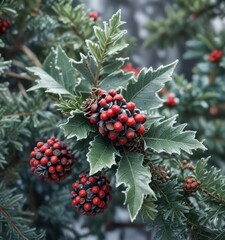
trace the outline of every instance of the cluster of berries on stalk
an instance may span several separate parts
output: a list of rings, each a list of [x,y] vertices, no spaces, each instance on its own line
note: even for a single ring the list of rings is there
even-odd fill
[[[112,141],[118,146],[120,145],[124,145],[131,141],[138,136],[145,133],[145,128],[143,124],[146,120],[146,115],[140,113],[140,110],[135,108],[135,104],[132,102],[126,102],[121,94],[117,94],[116,90],[112,89],[107,92],[101,91],[98,96],[97,102],[92,104],[91,109],[91,115],[89,119],[92,124],[98,125],[100,134],[108,138]]]
[[[8,27],[11,25],[10,21],[6,20],[5,20],[2,18],[0,18],[0,35],[1,35],[7,32]]]
[[[99,18],[99,14],[95,11],[90,11],[88,14],[88,15],[93,21],[97,21]]]
[[[31,159],[30,161],[31,171],[40,178],[46,181],[53,182],[58,182],[63,180],[71,174],[71,168],[75,163],[74,156],[71,152],[70,147],[62,142],[58,138],[52,137],[46,141],[48,142],[38,142],[30,154]]]
[[[208,54],[209,59],[212,63],[219,62],[221,60],[223,53],[223,51],[221,50],[213,50],[212,52]]]
[[[198,189],[200,184],[199,184],[195,178],[191,177],[187,177],[185,181],[184,186],[183,186],[185,191],[188,193],[196,192]]]
[[[166,104],[166,105],[170,107],[174,107],[179,103],[179,99],[174,95],[176,94],[170,93],[167,95]]]
[[[93,216],[97,214],[101,213],[108,207],[108,203],[111,199],[112,197],[111,193],[112,189],[110,185],[109,186],[110,181],[104,176],[93,175],[89,176],[85,174],[80,174],[79,176],[79,180],[78,180],[72,184],[73,191],[72,189],[71,193],[72,199],[71,205],[77,208],[78,212],[84,215],[89,216]]]

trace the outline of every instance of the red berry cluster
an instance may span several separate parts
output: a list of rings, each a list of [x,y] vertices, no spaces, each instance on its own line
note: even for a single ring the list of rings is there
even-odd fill
[[[112,197],[111,193],[112,189],[110,185],[108,184],[110,183],[108,179],[104,176],[100,176],[94,175],[89,176],[85,174],[80,174],[79,176],[79,180],[73,183],[72,186],[73,190],[71,192],[72,197],[72,201],[71,204],[77,208],[79,213],[89,216],[93,216],[97,214],[101,213],[108,207],[108,203],[111,199]]]
[[[6,33],[7,29],[11,24],[10,21],[2,19],[1,17],[0,19],[0,35],[1,35],[5,33]]]
[[[93,21],[97,21],[99,18],[99,17],[98,13],[94,11],[90,11],[88,14],[88,15]]]
[[[52,136],[46,143],[42,142],[37,143],[35,148],[30,154],[31,159],[30,161],[31,171],[35,173],[38,177],[46,181],[55,182],[61,181],[71,174],[71,167],[75,164],[74,156],[71,152],[70,147],[62,142],[58,139]]]
[[[221,60],[223,52],[220,50],[213,50],[212,52],[208,54],[209,60],[214,63],[217,62],[219,62]]]
[[[140,114],[140,109],[135,109],[135,105],[132,101],[127,103],[121,94],[117,94],[116,90],[112,89],[107,92],[102,91],[99,95],[98,99],[96,104],[93,104],[91,108],[92,114],[89,120],[93,124],[97,124],[99,127],[99,131],[103,136],[107,137],[118,145],[124,145],[139,135],[145,133],[145,128],[142,124],[146,121],[146,117],[144,114]]]
[[[199,184],[195,178],[191,177],[187,177],[184,184],[184,189],[187,193],[191,193],[197,191],[199,187],[200,184]]]
[[[169,93],[167,97],[166,102],[167,106],[172,107],[176,106],[178,102],[178,97],[177,99],[173,93]]]

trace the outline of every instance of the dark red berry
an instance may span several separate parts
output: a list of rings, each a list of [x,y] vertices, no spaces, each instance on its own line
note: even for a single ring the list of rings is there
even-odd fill
[[[129,139],[134,138],[135,134],[134,131],[130,130],[132,131],[128,131],[126,134],[126,137]]]
[[[116,94],[113,98],[113,100],[118,100],[122,101],[123,100],[123,96],[120,94]]]
[[[97,119],[92,116],[91,116],[89,120],[91,124],[96,125],[97,123]]]
[[[105,98],[106,102],[108,103],[112,102],[113,98],[111,95],[107,95]]]
[[[117,94],[116,90],[112,89],[111,88],[108,92],[111,96],[115,96]]]
[[[113,141],[115,141],[118,137],[117,133],[113,131],[110,131],[108,135],[108,138]]]
[[[50,159],[51,163],[53,164],[57,164],[58,162],[58,157],[56,156],[52,156]]]
[[[48,170],[49,173],[55,173],[55,167],[54,166],[50,166]]]
[[[41,163],[37,160],[34,160],[33,162],[33,166],[36,167]]]
[[[55,168],[57,172],[62,172],[63,170],[62,164],[61,166],[60,164],[55,167]]]
[[[91,204],[89,203],[85,203],[83,208],[84,208],[85,211],[89,211],[91,208]]]
[[[88,180],[87,177],[82,177],[80,181],[82,184],[85,184],[87,181]]]
[[[129,117],[125,114],[121,114],[118,116],[118,120],[121,122],[127,122],[128,118]]]
[[[101,112],[100,118],[101,120],[106,121],[108,118],[107,112],[103,112],[102,114]]]
[[[48,149],[45,151],[45,155],[48,156],[52,156],[53,152],[51,149]]]
[[[95,199],[94,197],[92,201],[94,205],[98,205],[102,202],[101,201],[99,197],[95,197]]]
[[[114,130],[118,132],[120,132],[123,128],[123,126],[121,122],[115,122],[114,125]]]
[[[85,197],[87,193],[86,194],[86,190],[83,189],[79,191],[79,196],[81,197]]]
[[[135,108],[135,104],[132,102],[128,102],[126,105],[127,109],[131,111],[133,111]]]
[[[136,124],[136,123],[133,117],[129,117],[127,120],[126,124],[128,125],[126,126],[132,126]]]
[[[45,153],[44,152],[48,149],[48,146],[44,145],[41,147],[41,152]]]
[[[54,143],[53,146],[55,149],[61,149],[61,143],[57,142],[58,143]]]
[[[121,109],[120,110],[120,106],[116,105],[114,105],[113,104],[112,109],[114,113],[115,114],[119,114]]]
[[[209,60],[214,63],[217,62],[219,62],[221,60],[223,53],[223,51],[221,50],[213,50],[212,52],[208,54]]]
[[[35,145],[39,148],[41,148],[42,147],[44,143],[43,142],[39,142]]]
[[[115,114],[113,110],[112,109],[108,109],[106,113],[107,113],[108,118],[112,118]]]
[[[65,157],[64,156],[61,160],[61,164],[64,165],[66,165],[68,162],[67,158]]]
[[[92,189],[92,193],[96,193],[95,194],[99,192],[99,190],[100,190],[98,186],[93,186]]]
[[[43,165],[47,165],[48,161],[48,158],[44,157],[42,157],[40,161],[41,164]]]
[[[98,193],[98,196],[101,198],[105,197],[105,192],[102,190],[101,189]]]
[[[137,114],[134,116],[134,120],[138,123],[139,123],[143,122],[144,118],[142,114]]]
[[[129,140],[125,137],[122,137],[118,139],[120,145],[125,145],[128,141]]]
[[[77,188],[79,184],[79,182],[75,182],[72,184],[72,188]]]
[[[138,129],[138,133],[140,134],[144,134],[145,132],[145,127],[141,124],[139,128]]]
[[[106,99],[101,99],[99,103],[100,108],[101,107],[104,107],[107,103]]]
[[[88,14],[90,18],[94,21],[97,21],[99,17],[98,13],[95,11],[90,11]]]

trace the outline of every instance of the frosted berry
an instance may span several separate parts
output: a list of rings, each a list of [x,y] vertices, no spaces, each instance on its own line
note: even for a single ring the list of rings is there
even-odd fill
[[[219,62],[221,60],[223,53],[223,51],[219,50],[213,50],[212,52],[208,54],[209,60],[214,63]]]
[[[87,99],[85,102],[86,104],[89,102],[93,104],[95,111],[90,110],[93,106],[84,107],[83,110],[90,115],[86,115],[90,120],[93,125],[98,124],[99,133],[104,136],[113,141],[114,145],[118,146],[127,145],[131,146],[132,139],[136,138],[145,133],[145,128],[143,124],[146,120],[146,115],[142,114],[139,109],[135,109],[135,103],[131,102],[127,103],[122,94],[117,93],[115,89],[111,89],[107,92],[100,89],[98,89],[97,93],[101,92],[103,93],[96,96],[97,99],[93,99],[93,101]],[[96,89],[93,90],[96,92]]]
[[[59,139],[52,137],[45,142],[38,142],[35,148],[30,154],[31,160],[30,158],[30,163],[31,171],[40,178],[46,181],[54,182],[58,182],[63,180],[71,174],[71,169],[75,162],[74,156],[71,152],[71,150],[69,146],[63,143]]]
[[[191,177],[187,177],[186,179],[183,187],[184,189],[187,193],[191,193],[197,191],[199,187],[200,184],[199,184],[195,178]]]
[[[72,199],[72,203],[71,201],[72,206],[76,207],[79,213],[83,214],[87,216],[93,216],[102,212],[108,207],[108,204],[112,197],[111,194],[112,189],[107,178],[103,176],[98,176],[97,174],[90,176],[84,174],[81,176],[79,176],[79,180],[73,183],[72,186],[73,189],[71,193]],[[86,183],[81,183],[83,178],[87,179]]]

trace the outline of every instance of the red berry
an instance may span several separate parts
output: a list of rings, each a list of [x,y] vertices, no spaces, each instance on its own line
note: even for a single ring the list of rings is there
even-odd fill
[[[94,183],[96,182],[96,179],[93,177],[89,177],[88,180],[89,182]]]
[[[41,164],[43,165],[47,165],[48,161],[48,158],[44,157],[42,157],[40,161]]]
[[[85,211],[89,211],[91,208],[91,204],[89,203],[85,203],[83,207]]]
[[[133,102],[129,102],[126,104],[126,108],[131,111],[133,111],[135,108],[135,104]]]
[[[107,101],[105,99],[101,99],[99,102],[100,107],[104,107],[107,103]]]
[[[76,196],[76,198],[75,199],[77,204],[81,203],[80,202],[81,198],[80,196]]]
[[[79,178],[86,177],[86,174],[82,173],[80,175],[79,173]]]
[[[80,179],[80,183],[85,184],[87,181],[88,180],[87,177],[83,177]]]
[[[48,156],[52,156],[53,155],[53,151],[51,149],[47,149],[45,152],[45,155]]]
[[[134,138],[135,134],[134,131],[130,130],[132,131],[128,131],[126,134],[126,136],[128,139],[133,138]]]
[[[91,124],[96,125],[97,123],[97,119],[95,117],[91,116],[89,120]]]
[[[61,164],[64,165],[66,165],[68,162],[67,158],[65,157],[64,156],[61,160]]]
[[[110,131],[108,135],[108,138],[113,141],[117,139],[118,136],[116,132],[114,131]]]
[[[98,13],[95,11],[90,11],[88,14],[90,18],[94,21],[97,21],[99,17]]]
[[[117,94],[116,90],[112,89],[111,88],[108,92],[111,96],[115,96]]]
[[[99,127],[99,133],[104,136],[107,136],[108,132],[103,129],[105,128]]]
[[[118,100],[122,101],[123,100],[123,96],[120,94],[116,94],[113,98],[113,100]]]
[[[95,194],[99,192],[99,190],[100,190],[98,186],[93,186],[92,189],[92,193],[96,193]]]
[[[173,93],[169,93],[167,97],[166,104],[171,107],[172,107],[176,106],[177,102],[174,94]]]
[[[108,118],[107,112],[103,112],[102,114],[101,112],[100,118],[101,120],[106,121]]]
[[[58,157],[56,156],[52,156],[50,159],[51,163],[54,164],[58,163]]]
[[[98,194],[98,195],[100,198],[104,198],[105,196],[105,192],[102,190],[100,190]]]
[[[72,188],[76,189],[78,187],[79,183],[80,182],[75,182],[72,184]]]
[[[121,122],[115,122],[114,125],[114,130],[120,132],[123,128],[123,126]]]
[[[121,114],[118,116],[118,120],[121,122],[127,122],[128,118],[129,117],[125,114]]]
[[[53,147],[56,149],[61,149],[61,143],[59,142],[55,143],[54,142]]]
[[[53,146],[54,142],[52,139],[49,139],[47,142],[49,146]]]
[[[121,109],[120,110],[120,106],[116,105],[113,105],[111,109],[113,110],[114,114],[119,114]]]
[[[58,173],[52,173],[51,176],[52,179],[58,179],[59,176]]]
[[[101,201],[99,197],[94,197],[92,201],[92,202],[94,205],[98,205],[102,202]]]
[[[141,124],[139,128],[138,127],[138,132],[139,134],[143,134],[145,131],[145,127]]]
[[[48,146],[44,145],[41,147],[41,152],[45,152],[48,148]]]
[[[223,51],[219,50],[213,50],[212,52],[208,54],[209,60],[214,63],[217,62],[219,62],[221,60],[223,53]]]
[[[55,167],[57,172],[62,172],[63,170],[63,169],[62,165],[59,164]]]
[[[41,148],[42,147],[44,143],[43,142],[39,142],[35,145],[39,148]]]
[[[143,122],[144,118],[142,114],[137,114],[134,116],[134,120],[138,123]]]
[[[105,202],[103,201],[102,200],[99,206],[102,208],[106,207],[105,206]]]
[[[120,145],[125,145],[128,141],[129,140],[125,137],[122,137],[118,139]]]
[[[83,189],[79,191],[79,196],[81,197],[85,197],[86,195],[86,190]]]
[[[132,126],[136,123],[133,117],[129,117],[127,120],[126,124],[128,125],[126,126]]]
[[[76,206],[78,204],[76,200],[77,199],[73,199],[71,203],[72,206]]]
[[[50,166],[48,170],[49,173],[55,173],[55,167],[54,166]]]
[[[32,158],[36,156],[36,152],[34,151],[33,150],[30,154],[30,158],[31,156]]]
[[[109,103],[113,100],[113,97],[111,95],[107,95],[105,98],[106,102]]]
[[[37,160],[34,160],[33,162],[33,166],[36,167],[41,163]]]
[[[107,112],[106,112],[108,117],[110,118],[114,116],[115,114],[113,110],[112,109],[108,109]]]

